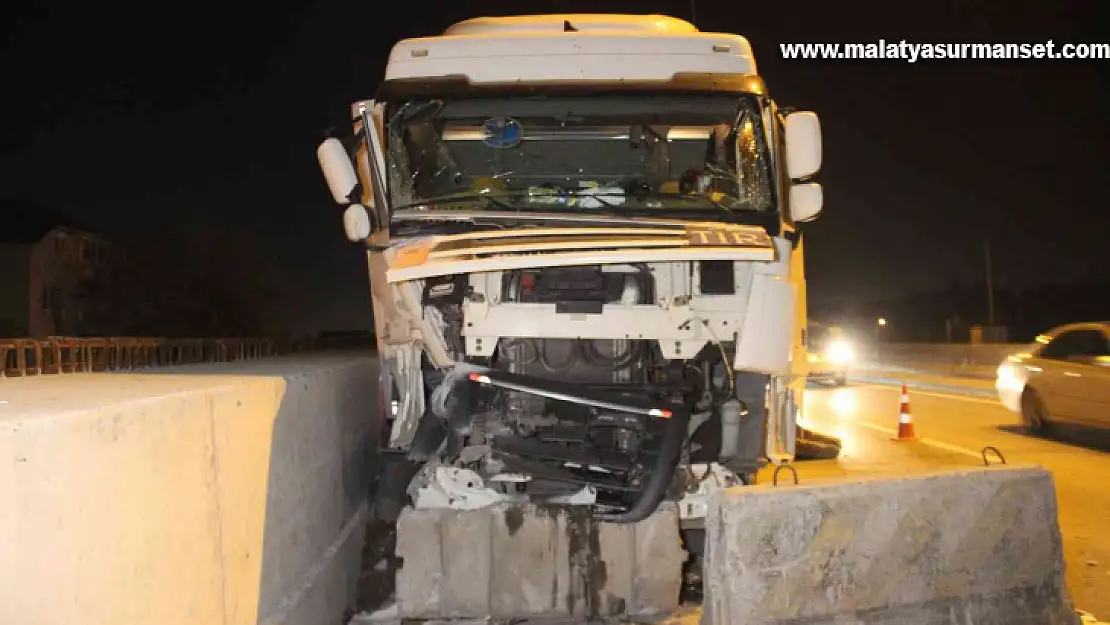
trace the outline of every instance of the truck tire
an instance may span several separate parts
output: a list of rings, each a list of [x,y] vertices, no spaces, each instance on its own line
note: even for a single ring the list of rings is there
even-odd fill
[[[1047,433],[1050,427],[1049,416],[1043,400],[1035,390],[1026,387],[1021,396],[1021,409],[1022,423],[1026,431],[1032,434],[1041,435]]]
[[[380,457],[379,463],[380,473],[376,478],[370,500],[370,515],[375,520],[390,524],[395,523],[408,500],[407,487],[421,467],[422,463],[414,461],[399,453],[379,451]]]
[[[799,427],[797,431],[795,457],[799,460],[830,460],[838,458],[842,444],[840,439],[818,433]]]

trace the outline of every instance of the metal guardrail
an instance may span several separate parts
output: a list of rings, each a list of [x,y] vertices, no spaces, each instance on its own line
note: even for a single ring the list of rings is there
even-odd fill
[[[269,339],[249,338],[217,338],[175,339],[144,337],[114,337],[92,338],[51,337],[44,339],[18,338],[0,338],[0,378],[84,372],[124,371],[142,368],[200,363],[228,362],[267,357],[277,355],[279,348],[275,341]]]

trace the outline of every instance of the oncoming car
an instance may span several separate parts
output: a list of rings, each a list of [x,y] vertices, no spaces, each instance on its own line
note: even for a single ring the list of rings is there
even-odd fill
[[[1103,428],[1110,426],[1110,322],[1067,324],[1037,337],[1034,343],[1022,352],[1010,355],[998,368],[995,385],[1001,402],[1010,410],[1021,415],[1024,428],[1035,433],[1046,432],[1055,422]]]
[[[856,356],[852,343],[841,327],[828,326],[810,321],[807,325],[807,350],[808,380],[830,382],[838,386],[846,385],[848,371]]]

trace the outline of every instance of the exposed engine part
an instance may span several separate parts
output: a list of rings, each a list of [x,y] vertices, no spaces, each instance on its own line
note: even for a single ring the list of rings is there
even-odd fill
[[[476,472],[469,469],[426,465],[413,481],[409,491],[416,509],[445,508],[468,510],[475,510],[497,503],[527,503],[528,496],[514,488],[516,484],[525,484],[532,480],[527,476],[508,474],[499,474],[491,478],[488,483]],[[547,504],[588,505],[596,501],[596,491],[587,486],[567,495],[549,497]]]
[[[440,462],[470,470],[493,490],[548,501],[561,500],[586,488],[597,493],[601,509],[616,515],[654,510],[670,482],[687,435],[688,412],[671,390],[651,393],[628,383],[619,391],[605,383],[600,390],[577,396],[580,387],[520,374],[496,373],[503,368],[496,366],[492,369],[462,365],[447,373],[432,393],[430,405],[434,414],[445,420],[454,433],[441,453]],[[515,483],[511,492],[492,486],[504,472],[526,475],[532,479]],[[470,385],[464,379],[499,379],[498,385]],[[464,389],[473,397],[461,398]],[[439,492],[454,493],[440,487]]]
[[[464,362],[457,362],[443,377],[442,381],[432,391],[429,406],[433,413],[441,418],[446,418],[451,411],[448,402],[454,395],[457,385],[471,373],[480,373],[488,370],[488,368]]]
[[[650,303],[654,298],[654,284],[649,270],[643,265],[615,266],[580,266],[548,268],[541,270],[526,270],[509,272],[505,276],[502,296],[506,302],[555,304],[557,312],[572,313],[601,314],[604,304],[619,303],[627,305]]]
[[[704,519],[708,509],[708,500],[716,491],[742,485],[743,481],[733,472],[718,463],[688,465],[685,469],[687,478],[685,481],[686,493],[678,502],[680,519],[687,520]]]
[[[683,410],[675,412],[666,422],[657,456],[643,485],[642,491],[628,510],[623,512],[603,513],[596,514],[597,518],[613,522],[632,523],[644,520],[654,512],[662,500],[673,478],[674,472],[678,465],[686,437],[686,428],[689,421],[689,413]]]
[[[739,451],[740,423],[746,412],[741,402],[734,398],[730,398],[721,403],[719,411],[722,429],[720,457],[725,460],[735,459]]]
[[[601,519],[629,523],[650,514],[670,492],[680,462],[723,462],[733,471],[747,472],[758,466],[762,433],[745,426],[757,375],[739,387],[729,364],[729,351],[705,321],[696,316],[692,322],[704,323],[715,341],[687,360],[666,360],[655,341],[636,339],[583,339],[509,338],[499,340],[489,359],[461,361],[445,372],[426,372],[425,385],[431,390],[427,404],[446,432],[437,455],[442,465],[466,470],[466,488],[475,488],[475,475],[490,492],[537,502],[566,498],[587,489],[596,494],[594,507]],[[558,267],[502,273],[500,298],[507,302],[554,305],[568,314],[597,314],[607,305],[654,305],[655,277],[647,265]],[[467,295],[466,281],[455,275],[428,281],[422,288],[426,319],[444,332],[444,343],[461,356],[463,321],[454,316]],[[447,486],[433,487],[428,477],[418,491],[425,502],[467,494],[452,476],[441,478]],[[620,405],[648,405],[666,408],[669,418],[653,418],[624,409]],[[722,264],[701,267],[703,281],[727,282],[708,274],[726,272]],[[473,384],[474,376],[507,380],[502,386]],[[506,475],[524,475],[526,480],[505,480]],[[577,400],[589,396],[598,402]]]

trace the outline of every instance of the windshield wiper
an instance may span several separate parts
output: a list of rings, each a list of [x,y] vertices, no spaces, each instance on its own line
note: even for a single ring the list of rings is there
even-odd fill
[[[426,206],[430,204],[451,203],[473,201],[482,201],[489,205],[506,210],[516,210],[516,208],[502,199],[501,194],[497,195],[492,195],[488,193],[474,192],[463,192],[465,193],[450,194],[423,199],[416,202],[393,207],[394,211]]]
[[[683,194],[679,193],[667,193],[651,191],[639,191],[631,194],[622,192],[591,192],[587,190],[569,192],[570,196],[582,198],[588,197],[593,198],[608,208],[616,208],[619,204],[601,198],[611,197],[627,198],[642,201],[648,199],[704,200],[715,207],[730,213],[735,213],[735,209],[712,197],[708,194],[694,193]],[[668,207],[676,210],[681,207]]]
[[[727,212],[732,213],[736,212],[733,208],[726,205],[718,200],[713,198],[711,194],[686,194],[688,195],[674,194],[677,196],[685,198],[696,198],[704,200],[716,207]]]
[[[602,192],[591,191],[590,189],[583,189],[579,190],[566,191],[567,197],[588,198],[594,198],[598,203],[607,208],[616,208],[619,204],[603,199],[606,197],[617,197],[624,198],[628,196],[625,193],[616,191]]]
[[[699,201],[708,203],[716,208],[734,215],[735,209],[707,194],[697,193],[668,193],[649,191],[639,191],[631,194],[618,191],[595,191],[584,189],[566,191],[562,198],[576,198],[580,201],[587,198],[593,198],[605,213],[617,215],[622,207],[631,210],[643,208],[635,205],[623,206],[625,201],[613,201],[618,198],[622,200],[631,199],[634,203],[652,199],[670,199],[684,201]],[[517,211],[525,208],[517,205],[521,197],[529,194],[521,192],[497,193],[467,192],[430,197],[414,202],[394,207],[393,211],[423,207],[433,204],[449,204],[465,202],[483,202],[485,207],[509,211]],[[553,204],[552,208],[557,211],[591,211],[595,210],[581,206]],[[655,210],[681,210],[690,206],[668,206],[655,208]],[[561,196],[542,196],[557,198]],[[526,208],[533,208],[531,204]]]

